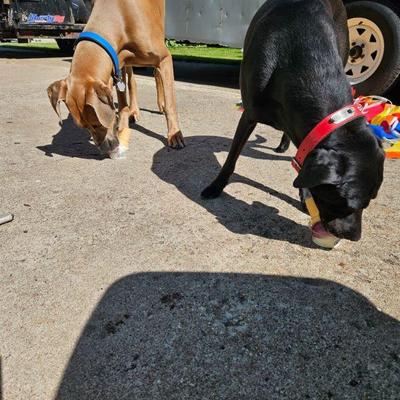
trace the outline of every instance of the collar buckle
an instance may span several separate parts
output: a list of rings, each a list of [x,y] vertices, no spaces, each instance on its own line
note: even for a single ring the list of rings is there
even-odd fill
[[[344,108],[335,113],[330,117],[329,122],[330,124],[334,124],[336,125],[341,123],[352,117],[355,113],[355,109],[352,105],[351,107]]]
[[[315,126],[302,141],[292,162],[292,165],[297,172],[300,171],[308,154],[315,149],[315,148],[322,140],[341,127],[358,118],[365,118],[363,111],[356,102],[355,103],[345,106],[329,115],[326,117]]]

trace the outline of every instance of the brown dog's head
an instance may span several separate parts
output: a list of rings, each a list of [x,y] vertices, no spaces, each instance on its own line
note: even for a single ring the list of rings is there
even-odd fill
[[[60,106],[61,100],[65,103],[74,120],[77,125],[88,129],[94,141],[103,153],[110,154],[118,148],[117,128],[118,130],[117,116],[113,100],[112,92],[111,88],[99,80],[88,81],[79,80],[69,77],[55,82],[48,87],[47,92],[51,103],[55,111],[61,120]]]

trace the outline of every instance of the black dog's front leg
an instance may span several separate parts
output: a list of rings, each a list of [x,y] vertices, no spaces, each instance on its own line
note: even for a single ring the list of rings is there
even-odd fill
[[[231,147],[227,159],[218,176],[211,185],[204,189],[201,195],[204,198],[209,199],[218,197],[228,183],[230,176],[233,174],[237,160],[246,142],[256,126],[256,123],[249,119],[246,112],[243,112],[242,116],[239,122]]]
[[[274,148],[274,152],[279,153],[283,153],[287,151],[290,145],[290,140],[289,136],[285,133],[284,132],[279,145],[275,150]]]
[[[301,203],[302,208],[301,206],[303,212],[308,213],[308,211],[305,200],[306,198],[306,196],[305,189],[299,189],[299,196]]]

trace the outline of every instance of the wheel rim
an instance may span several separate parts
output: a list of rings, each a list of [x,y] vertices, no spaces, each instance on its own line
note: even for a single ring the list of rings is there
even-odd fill
[[[373,75],[381,64],[384,55],[385,43],[382,32],[376,24],[370,20],[363,18],[352,18],[348,20],[350,44],[350,50],[348,62],[345,68],[346,75],[347,75],[351,84],[356,85],[365,81]]]

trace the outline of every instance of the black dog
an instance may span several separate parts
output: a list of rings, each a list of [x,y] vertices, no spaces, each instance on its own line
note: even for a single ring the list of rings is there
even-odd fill
[[[288,137],[298,147],[313,127],[330,114],[352,103],[352,91],[345,74],[343,66],[347,58],[349,48],[346,11],[341,0],[268,0],[259,10],[251,23],[245,39],[243,63],[241,69],[241,88],[244,111],[238,126],[228,157],[220,173],[213,183],[202,192],[203,198],[214,198],[220,195],[234,170],[237,159],[257,123],[263,123],[285,132],[277,151],[284,151],[289,145]],[[323,226],[335,236],[355,241],[360,239],[362,212],[376,196],[383,179],[384,154],[380,144],[368,127],[364,118],[358,118],[339,128],[322,141],[308,156],[294,184],[296,188],[309,188],[319,209]]]

